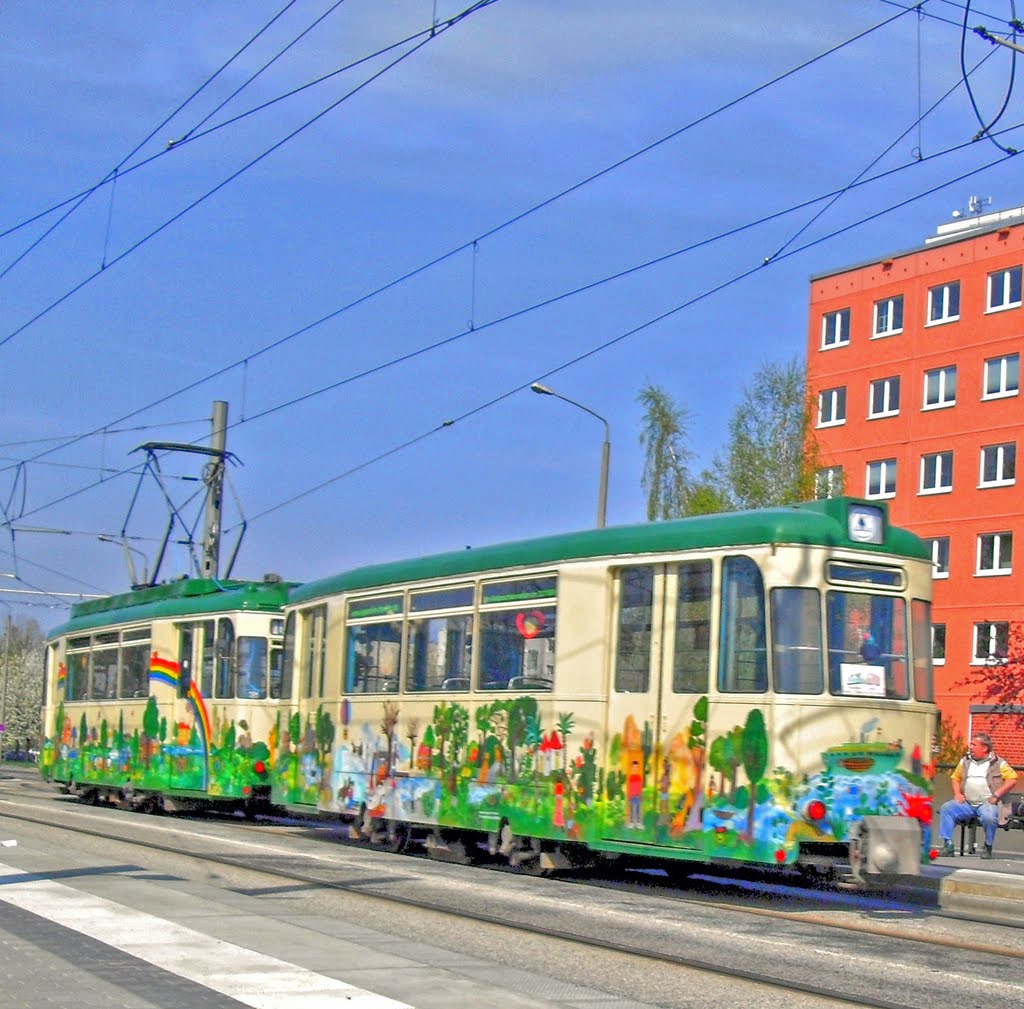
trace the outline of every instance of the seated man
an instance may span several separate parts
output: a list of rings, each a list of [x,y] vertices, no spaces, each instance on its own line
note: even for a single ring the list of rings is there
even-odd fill
[[[1010,814],[1009,805],[1002,800],[1014,787],[1018,779],[1016,773],[1010,765],[993,753],[991,737],[983,732],[972,735],[968,754],[961,760],[951,775],[953,799],[943,804],[940,811],[940,833],[943,843],[940,856],[954,855],[952,836],[955,824],[977,817],[985,832],[985,842],[980,858],[991,859],[996,827],[1006,822]]]

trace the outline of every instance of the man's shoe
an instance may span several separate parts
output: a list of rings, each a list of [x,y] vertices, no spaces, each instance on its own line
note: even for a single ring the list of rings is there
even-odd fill
[[[951,857],[955,854],[952,842],[947,840],[943,844],[942,848],[939,852],[939,857]]]
[[[985,844],[980,854],[980,858],[985,859],[993,859],[993,851],[991,845]]]

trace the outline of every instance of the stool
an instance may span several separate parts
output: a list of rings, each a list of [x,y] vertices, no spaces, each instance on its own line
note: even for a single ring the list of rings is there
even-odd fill
[[[959,822],[959,853],[962,857],[965,853],[965,843],[968,848],[968,854],[976,854],[977,850],[976,836],[978,827],[980,826],[980,820],[976,816],[964,821]]]

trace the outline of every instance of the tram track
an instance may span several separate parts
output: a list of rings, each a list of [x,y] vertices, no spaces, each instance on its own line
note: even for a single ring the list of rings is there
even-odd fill
[[[776,973],[679,951],[680,934],[664,911],[665,894],[605,888],[602,898],[581,899],[571,927],[555,926],[546,911],[550,899],[538,895],[536,879],[511,876],[497,912],[493,897],[470,897],[455,877],[443,875],[433,880],[416,878],[417,893],[409,893],[411,875],[393,863],[368,875],[365,854],[377,854],[368,845],[340,849],[360,856],[353,860],[291,847],[286,850],[251,843],[253,834],[279,839],[290,831],[281,825],[247,824],[239,834],[250,838],[249,842],[195,829],[202,821],[183,818],[118,818],[109,828],[32,814],[14,802],[0,799],[0,815],[6,818],[212,864],[262,874],[273,879],[342,892],[355,897],[385,901],[427,913],[438,914],[634,958],[725,977],[789,992],[829,999],[831,1003],[897,1009],[921,1006],[920,994],[904,999],[882,998],[880,993],[786,977],[786,963],[780,959]],[[999,961],[1006,972],[1015,973],[1024,950],[918,935],[856,923],[839,924],[828,918],[762,908],[745,908],[726,902],[700,903],[701,908],[760,919],[817,927],[918,946],[923,950],[943,946]],[[626,918],[645,936],[643,945],[611,936],[629,932],[620,927]],[[197,850],[193,841],[200,835],[211,846],[234,845],[239,854]],[[154,837],[156,829],[163,835],[188,834],[193,844]],[[834,957],[842,943],[830,941],[827,956]],[[416,865],[440,866],[445,863],[416,861]],[[254,854],[261,846],[268,854]],[[672,904],[686,902],[677,896]]]

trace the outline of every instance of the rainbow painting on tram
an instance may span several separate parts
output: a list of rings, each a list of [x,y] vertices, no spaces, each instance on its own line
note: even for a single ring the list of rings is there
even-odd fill
[[[261,582],[184,579],[74,606],[70,620],[50,634],[47,647],[47,694],[44,712],[46,735],[40,758],[42,774],[87,799],[115,798],[143,808],[201,803],[234,804],[251,812],[268,801],[271,751],[267,742],[280,701],[283,612],[289,586],[274,578]]]

